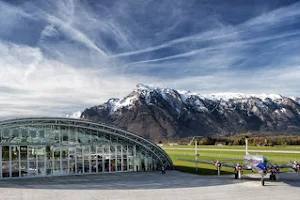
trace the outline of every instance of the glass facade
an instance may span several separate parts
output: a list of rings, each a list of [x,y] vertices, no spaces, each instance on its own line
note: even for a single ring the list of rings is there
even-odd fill
[[[129,171],[150,171],[159,169],[163,164],[159,158],[152,152],[135,142],[125,137],[119,137],[104,130],[90,130],[86,128],[56,124],[54,125],[49,124],[43,125],[24,125],[20,124],[8,127],[1,127],[0,123],[0,179],[28,177],[38,177],[85,174],[105,173],[109,173]]]

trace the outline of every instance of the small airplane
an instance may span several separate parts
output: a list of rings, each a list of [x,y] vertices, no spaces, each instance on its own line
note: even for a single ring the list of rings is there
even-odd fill
[[[296,172],[298,177],[300,176],[300,163],[299,163],[295,161],[284,165],[270,164],[270,163],[267,158],[262,155],[257,155],[249,154],[248,151],[248,140],[246,137],[245,141],[246,149],[245,147],[245,152],[246,154],[243,160],[244,161],[244,165],[240,165],[239,163],[236,164],[232,163],[234,164],[221,163],[218,159],[216,162],[212,161],[211,162],[207,161],[196,160],[192,160],[180,158],[177,158],[177,160],[181,160],[185,161],[198,163],[211,164],[215,165],[218,171],[218,175],[220,175],[220,171],[222,167],[222,166],[235,168],[234,169],[235,173],[235,179],[241,179],[241,172],[244,170],[251,170],[261,175],[261,185],[264,186],[265,182],[264,178],[268,173],[269,171],[270,175],[270,180],[276,180],[276,174],[280,172],[280,169],[285,168],[290,168]]]

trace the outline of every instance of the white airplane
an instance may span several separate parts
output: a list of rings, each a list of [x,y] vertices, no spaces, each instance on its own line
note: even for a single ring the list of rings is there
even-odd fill
[[[276,165],[270,164],[267,158],[262,155],[257,155],[249,154],[248,151],[248,139],[246,138],[245,140],[246,148],[245,150],[246,154],[243,160],[244,161],[244,165],[240,165],[239,163],[235,164],[233,164],[221,163],[220,161],[212,162],[197,160],[192,160],[179,158],[176,160],[181,160],[191,162],[201,163],[208,164],[214,164],[216,167],[218,171],[218,175],[220,175],[220,171],[222,166],[230,167],[234,168],[235,172],[235,179],[241,179],[241,174],[242,170],[252,170],[252,171],[260,174],[261,176],[261,183],[264,187],[265,183],[264,177],[268,174],[269,171],[270,175],[270,180],[276,180],[276,174],[279,173],[281,168],[290,168],[294,170],[297,174],[299,178],[300,172],[300,163],[296,162],[296,161],[283,165]]]

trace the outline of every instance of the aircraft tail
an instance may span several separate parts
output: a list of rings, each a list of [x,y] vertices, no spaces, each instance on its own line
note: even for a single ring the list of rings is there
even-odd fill
[[[245,138],[245,151],[246,155],[250,154],[248,152],[248,138]]]

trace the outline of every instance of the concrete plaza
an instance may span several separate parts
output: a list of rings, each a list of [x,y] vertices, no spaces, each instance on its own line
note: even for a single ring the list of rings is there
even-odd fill
[[[103,199],[120,199],[124,200],[131,199],[145,200],[156,199],[240,199],[246,200],[257,198],[261,200],[271,198],[272,200],[289,198],[289,200],[300,199],[300,179],[293,173],[281,174],[278,181],[269,181],[266,178],[266,187],[260,186],[260,178],[256,175],[251,175],[243,176],[243,180],[236,180],[232,176],[202,176],[182,173],[177,171],[168,171],[164,175],[159,172],[137,172],[78,176],[41,178],[29,179],[4,180],[0,181],[0,199],[19,200],[66,200],[75,200],[90,199],[94,200]]]

